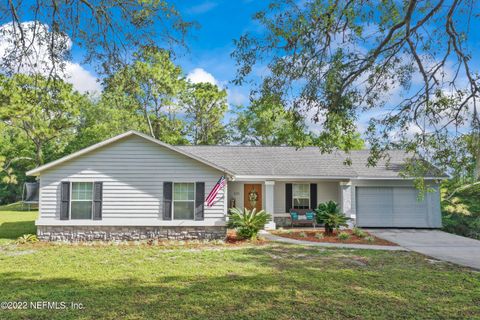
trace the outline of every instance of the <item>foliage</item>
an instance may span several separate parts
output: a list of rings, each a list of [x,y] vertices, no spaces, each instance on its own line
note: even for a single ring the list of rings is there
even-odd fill
[[[470,24],[479,22],[480,16],[471,10],[473,1],[397,1],[393,0],[375,1],[273,0],[252,18],[262,27],[259,32],[246,33],[236,40],[236,48],[232,55],[238,66],[235,83],[240,84],[250,80],[258,66],[266,69],[260,83],[252,89],[251,95],[255,99],[271,96],[278,96],[283,105],[297,113],[302,119],[315,118],[323,129],[318,145],[327,151],[339,145],[346,149],[351,148],[356,124],[360,116],[369,124],[364,133],[371,148],[371,163],[375,164],[393,149],[406,149],[413,157],[426,159],[444,171],[462,171],[461,165],[473,159],[476,163],[476,179],[480,178],[480,114],[477,107],[480,91],[478,69],[471,57],[474,52],[469,43],[475,34]],[[421,177],[429,173],[429,166],[422,166],[411,172],[414,166],[403,169],[408,176]],[[450,61],[457,61],[452,71]],[[468,144],[457,142],[472,139]]]
[[[304,232],[301,232],[297,235],[302,238],[306,238],[307,236],[308,235]]]
[[[36,235],[32,234],[25,234],[16,239],[16,244],[22,244],[33,243],[38,242],[38,239]]]
[[[454,181],[446,181],[442,183],[441,193],[442,205],[442,220],[443,228],[445,231],[480,240],[480,184],[465,184],[457,183]]]
[[[10,126],[3,122],[0,122],[0,204],[11,203],[19,200],[22,190],[23,183],[26,179],[24,172],[32,167],[34,150],[31,144],[27,139],[26,135],[21,132],[20,129]]]
[[[237,109],[236,117],[232,121],[232,125],[237,133],[234,139],[244,143],[258,145],[303,145],[301,146],[311,145],[312,139],[309,133],[307,132],[306,127],[295,112],[288,110],[281,104],[279,100],[272,96],[269,96],[252,102],[248,107]]]
[[[257,212],[255,208],[250,210],[245,207],[243,211],[237,208],[231,208],[228,217],[228,222],[227,226],[236,230],[239,237],[243,239],[256,239],[259,231],[262,229],[271,217],[271,215],[267,213],[263,210]]]
[[[337,230],[341,227],[348,227],[347,221],[351,219],[347,217],[342,213],[340,212],[340,208],[338,204],[331,200],[324,203],[320,203],[315,211],[316,213],[316,219],[318,224],[324,224],[326,234],[332,234],[333,230]]]
[[[80,120],[80,110],[91,104],[87,97],[75,91],[71,85],[60,80],[56,80],[54,85],[45,78],[38,75],[17,74],[11,77],[0,76],[0,203],[11,203],[20,199],[23,183],[28,180],[24,175],[27,170],[49,161],[55,160],[63,155],[69,143],[74,139]]]
[[[373,243],[375,240],[376,239],[372,236],[368,236],[364,238],[366,239],[365,240],[371,243]]]
[[[227,138],[227,131],[222,121],[228,108],[227,99],[227,93],[225,89],[221,89],[216,85],[209,83],[189,83],[188,88],[183,98],[183,108],[185,112],[186,119],[188,120],[189,132],[188,134],[193,145],[214,145],[224,143]]]
[[[80,111],[80,120],[76,130],[77,133],[67,146],[63,154],[69,154],[99,142],[130,130],[136,130],[140,132],[148,132],[148,128],[143,117],[126,109],[120,108],[110,102],[114,100],[110,96],[110,92],[102,94],[100,100],[95,103],[85,105]]]
[[[315,238],[320,239],[318,240],[324,239],[324,234],[319,232],[315,234]]]
[[[55,153],[48,153],[45,158],[43,151],[52,144],[56,144],[52,151],[61,151],[71,139],[75,132],[74,128],[78,123],[79,107],[89,103],[85,97],[74,90],[72,85],[57,79],[55,85],[45,89],[48,85],[48,80],[38,76],[34,77],[22,74],[17,74],[11,77],[0,76],[0,120],[14,128],[19,132],[32,144],[34,154],[24,154],[24,156],[32,156],[35,165],[40,165],[55,158]]]
[[[368,234],[364,231],[361,229],[357,227],[354,227],[352,230],[352,234],[360,238],[365,238]]]
[[[348,240],[350,237],[350,235],[346,232],[340,232],[337,237],[341,240],[344,241]]]
[[[0,14],[2,27],[2,36],[7,52],[1,60],[1,69],[11,74],[33,70],[53,80],[62,78],[71,71],[66,60],[69,56],[72,45],[78,47],[83,54],[83,63],[92,63],[99,74],[111,74],[120,66],[128,61],[132,52],[145,45],[161,42],[164,47],[172,48],[185,46],[185,37],[190,29],[197,24],[183,20],[178,11],[168,1],[117,1],[111,0],[89,1],[63,1],[49,2],[36,0],[34,1],[8,1],[0,4]]]
[[[134,60],[130,63],[105,80],[105,102],[120,109],[124,109],[143,117],[149,133],[153,137],[170,144],[187,144],[184,121],[178,117],[180,99],[186,90],[187,83],[183,76],[182,69],[171,61],[171,53],[154,46],[146,46],[134,55]]]

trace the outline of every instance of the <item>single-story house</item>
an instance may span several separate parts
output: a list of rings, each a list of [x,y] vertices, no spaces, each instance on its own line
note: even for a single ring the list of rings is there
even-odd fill
[[[138,132],[129,131],[27,172],[39,178],[39,217],[36,222],[39,238],[46,240],[138,239],[153,237],[164,238],[217,238],[225,236],[228,207],[265,209],[274,219],[265,227],[272,228],[289,224],[289,211],[293,208],[315,208],[319,202],[333,200],[339,203],[343,211],[357,225],[363,227],[392,227],[441,228],[440,201],[438,183],[443,175],[425,177],[434,190],[420,200],[411,180],[398,176],[407,155],[402,151],[390,151],[390,163],[380,162],[374,167],[366,167],[369,150],[351,151],[352,165],[345,165],[346,154],[338,152],[323,155],[316,147],[297,149],[292,147],[220,146],[172,146]],[[223,175],[228,183],[217,194],[215,204],[206,206],[205,198]]]

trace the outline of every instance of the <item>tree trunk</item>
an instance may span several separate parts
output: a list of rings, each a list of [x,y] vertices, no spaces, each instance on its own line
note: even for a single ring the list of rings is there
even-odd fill
[[[477,148],[476,154],[475,157],[475,169],[474,173],[475,175],[475,179],[476,181],[480,181],[480,148]]]
[[[35,161],[37,166],[39,166],[43,165],[44,161],[43,157],[42,146],[41,144],[36,144],[36,148],[35,153],[36,151]]]
[[[324,227],[325,231],[325,235],[333,235],[333,228],[329,225],[327,224],[326,223]]]
[[[156,138],[154,132],[152,124],[148,114],[148,111],[146,105],[144,108],[144,114],[148,124],[150,132],[150,135],[154,138]]]

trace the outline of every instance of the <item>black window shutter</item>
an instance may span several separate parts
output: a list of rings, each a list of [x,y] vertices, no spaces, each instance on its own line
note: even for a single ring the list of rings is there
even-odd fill
[[[205,183],[203,182],[196,182],[196,186],[195,207],[195,220],[204,220],[204,212],[205,192]]]
[[[172,220],[172,203],[173,183],[171,182],[164,182],[163,185],[163,220]]]
[[[101,182],[95,182],[94,185],[94,197],[93,202],[94,200],[93,207],[93,220],[102,220],[102,210],[103,190],[103,183]]]
[[[60,213],[60,220],[68,220],[69,218],[69,212],[70,204],[69,206],[70,198],[70,182],[66,181],[62,182],[61,183],[61,192]]]
[[[293,198],[292,189],[292,184],[288,184],[288,182],[285,186],[285,198],[286,212],[288,213],[292,207]]]
[[[317,202],[317,184],[310,184],[310,209],[314,209],[317,208],[318,203]]]

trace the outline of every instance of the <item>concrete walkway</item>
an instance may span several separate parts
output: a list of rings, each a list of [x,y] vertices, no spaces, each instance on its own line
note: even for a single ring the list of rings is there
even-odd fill
[[[293,239],[274,235],[266,231],[260,231],[260,235],[266,239],[272,241],[287,243],[291,244],[300,245],[314,246],[323,247],[337,248],[360,249],[383,250],[396,251],[406,251],[406,249],[399,246],[389,246],[375,245],[353,244],[331,243],[306,241]]]
[[[401,229],[364,229],[380,238],[396,243],[405,248],[440,260],[446,261],[480,270],[480,241],[455,235],[437,230]]]

